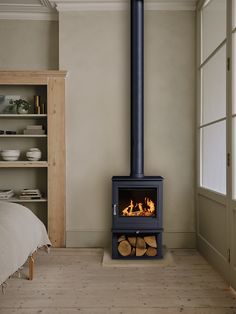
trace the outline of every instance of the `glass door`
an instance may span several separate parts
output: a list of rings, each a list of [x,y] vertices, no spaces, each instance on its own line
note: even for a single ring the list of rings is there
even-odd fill
[[[198,145],[198,174],[197,199],[197,212],[198,220],[197,233],[198,247],[200,251],[223,275],[225,279],[229,282],[230,278],[230,267],[228,255],[229,248],[228,205],[228,193],[229,189],[228,178],[228,104],[228,52],[229,42],[227,34],[227,12],[228,0],[208,0],[206,1],[199,1],[198,6],[198,99],[198,119],[197,123]]]
[[[230,214],[229,212],[231,234],[230,241],[230,272],[231,284],[234,289],[236,289],[236,0],[233,0],[231,4],[232,6],[231,10],[232,14],[230,14],[231,21],[229,30],[231,39],[232,53],[232,63],[231,86],[231,92],[232,98],[231,105],[229,109],[229,117],[231,128],[231,132],[232,136],[231,140],[232,162],[232,187],[230,195]]]
[[[222,274],[229,284],[236,290],[236,0],[208,0],[199,2],[198,11],[198,115],[198,178],[197,201],[198,223],[198,245],[200,250]]]

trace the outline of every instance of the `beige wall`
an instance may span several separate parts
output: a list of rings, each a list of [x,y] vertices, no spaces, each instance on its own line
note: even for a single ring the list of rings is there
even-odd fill
[[[90,12],[70,13],[60,13],[59,24],[60,29],[59,36],[60,68],[69,71],[67,81],[67,105],[66,109],[67,143],[67,246],[102,246],[109,242],[111,237],[111,175],[129,175],[129,112],[130,108],[129,91],[129,20],[128,12]],[[195,83],[194,79],[195,41],[195,14],[191,12],[147,12],[145,19],[145,175],[161,175],[165,176],[164,191],[164,213],[165,243],[170,247],[193,247],[195,242],[194,199],[194,107]]]
[[[0,20],[0,70],[10,69],[17,70],[45,70],[58,69],[58,22],[54,21],[39,21],[7,20]]]

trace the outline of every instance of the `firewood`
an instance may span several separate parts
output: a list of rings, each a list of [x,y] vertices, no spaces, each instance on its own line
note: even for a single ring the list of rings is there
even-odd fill
[[[149,246],[146,253],[147,256],[156,256],[157,254],[157,249],[150,246]]]
[[[137,237],[136,248],[142,249],[146,249],[146,243],[143,238],[139,237]]]
[[[130,243],[126,240],[124,240],[120,242],[118,246],[118,249],[119,253],[123,256],[129,256],[131,253],[131,247]]]
[[[136,252],[135,248],[132,248],[132,250],[130,256],[135,256]]]
[[[121,235],[118,239],[117,241],[120,242],[124,240],[126,240],[126,239],[125,235]]]
[[[154,248],[157,248],[157,244],[156,237],[154,236],[145,236],[144,239],[146,243],[150,246]]]
[[[136,247],[136,237],[127,237],[127,238],[129,242],[132,246],[132,247]]]
[[[137,246],[136,251],[136,256],[142,256],[146,253],[147,249],[139,248]]]

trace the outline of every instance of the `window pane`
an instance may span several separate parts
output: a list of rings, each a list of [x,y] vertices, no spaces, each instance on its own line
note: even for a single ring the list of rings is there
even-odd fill
[[[232,137],[233,141],[233,171],[233,198],[236,199],[236,118],[233,118],[233,133]]]
[[[232,84],[233,96],[233,114],[236,114],[236,33],[234,33],[233,36],[233,70],[232,74],[233,78]]]
[[[225,117],[226,113],[226,49],[225,45],[202,67],[202,120],[201,124],[205,124]]]
[[[236,26],[236,0],[233,0],[233,30]]]
[[[226,0],[211,0],[202,10],[202,61],[204,61],[217,47],[226,37]]]
[[[202,149],[201,153],[202,167],[202,186],[211,190],[225,194],[226,192],[226,122],[222,121],[212,125],[202,128],[201,133],[201,137]]]

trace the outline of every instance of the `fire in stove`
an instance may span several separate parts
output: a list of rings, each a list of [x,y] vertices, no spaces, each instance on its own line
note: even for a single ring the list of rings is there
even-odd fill
[[[130,204],[125,208],[121,211],[121,216],[147,216],[145,217],[155,216],[155,206],[154,202],[150,199],[146,197],[145,198],[144,203],[139,202],[139,203],[136,202],[134,206],[134,200],[130,200]]]

